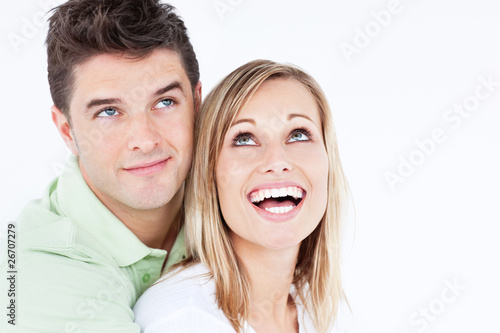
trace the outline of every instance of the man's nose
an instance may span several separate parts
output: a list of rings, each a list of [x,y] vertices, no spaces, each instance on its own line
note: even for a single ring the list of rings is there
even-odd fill
[[[131,150],[140,150],[145,154],[149,153],[154,150],[156,146],[160,143],[161,137],[150,115],[146,113],[135,114],[130,120],[130,123],[128,137],[128,148]]]

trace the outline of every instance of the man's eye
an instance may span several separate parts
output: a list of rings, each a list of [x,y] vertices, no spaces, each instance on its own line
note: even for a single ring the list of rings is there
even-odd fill
[[[239,135],[233,139],[233,144],[236,146],[257,145],[256,144],[254,140],[253,140],[249,134],[241,134]]]
[[[97,114],[97,117],[107,117],[119,115],[118,111],[112,108],[106,108]]]
[[[174,103],[174,101],[172,99],[168,98],[167,99],[163,99],[156,104],[153,108],[154,109],[159,109],[169,107],[173,105]]]
[[[298,130],[294,130],[291,134],[289,138],[288,142],[307,141],[308,141],[311,139],[309,133],[308,134],[306,130],[300,129]]]

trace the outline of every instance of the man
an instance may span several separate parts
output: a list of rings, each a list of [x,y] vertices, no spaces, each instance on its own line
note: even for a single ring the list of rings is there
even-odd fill
[[[158,278],[163,269],[182,259],[184,249],[182,229],[184,182],[191,165],[195,113],[201,103],[201,86],[197,60],[182,20],[173,12],[174,8],[155,0],[71,0],[56,9],[51,17],[47,39],[49,83],[53,100],[52,119],[66,144],[73,154],[63,172],[49,187],[43,198],[29,204],[14,225],[17,243],[15,268],[7,267],[7,260],[2,263],[2,272],[13,271],[15,293],[5,304],[11,306],[8,328],[28,332],[139,332],[131,309],[139,296]]]

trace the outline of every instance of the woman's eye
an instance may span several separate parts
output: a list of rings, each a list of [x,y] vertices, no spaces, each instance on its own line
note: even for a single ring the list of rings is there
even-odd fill
[[[107,108],[101,111],[97,114],[97,117],[107,117],[119,115],[118,111],[112,108]]]
[[[311,140],[310,139],[310,135],[303,130],[296,130],[292,132],[289,138],[288,142],[307,141]]]
[[[255,145],[256,145],[255,141],[252,139],[250,135],[246,134],[241,134],[243,135],[239,135],[232,141],[234,141],[234,145],[238,146]]]
[[[166,99],[164,99],[158,102],[153,108],[156,109],[164,108],[172,106],[174,103],[174,101],[172,99],[168,98]]]

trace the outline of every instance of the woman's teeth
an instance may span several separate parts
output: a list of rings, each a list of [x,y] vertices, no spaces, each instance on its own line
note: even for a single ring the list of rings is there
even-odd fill
[[[288,206],[286,207],[266,207],[265,210],[272,213],[277,214],[282,214],[286,213],[290,211],[297,206]]]
[[[303,196],[303,191],[300,187],[290,186],[288,187],[278,188],[266,189],[262,189],[255,191],[250,194],[250,198],[252,203],[256,204],[264,200],[264,199],[285,197],[289,196],[295,199],[301,199]]]

